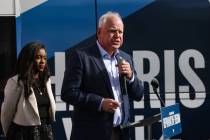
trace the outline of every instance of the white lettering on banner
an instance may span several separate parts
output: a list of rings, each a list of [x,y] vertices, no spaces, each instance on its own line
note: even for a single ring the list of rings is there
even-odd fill
[[[146,82],[150,83],[151,80],[159,74],[160,68],[160,62],[157,54],[151,51],[133,51],[133,57],[135,68],[137,72],[137,76],[144,82]],[[151,108],[160,108],[160,103],[156,95],[154,94],[150,94],[150,100],[153,100],[149,103],[151,103]],[[144,60],[150,61],[149,62],[149,71],[148,73],[144,73]],[[149,88],[150,93],[154,91],[150,85],[150,90]]]
[[[174,111],[172,111],[168,113],[170,114],[168,115],[173,115],[174,113]]]
[[[181,54],[179,58],[179,66],[180,70],[185,78],[187,79],[190,84],[191,84],[195,91],[195,99],[190,99],[189,86],[185,85],[186,86],[179,86],[180,98],[181,98],[180,100],[183,105],[189,108],[196,108],[200,106],[204,103],[206,96],[206,90],[204,85],[202,81],[195,72],[190,65],[190,59],[194,61],[194,68],[196,69],[201,68],[205,68],[205,61],[203,56],[199,51],[192,49],[188,50],[187,50],[182,53]]]
[[[164,78],[166,82],[165,83],[165,93],[174,93],[175,91],[175,55],[174,50],[165,50],[164,53],[164,74],[165,78]],[[165,104],[170,105],[174,105],[175,103],[176,94],[165,94]]]
[[[164,53],[164,74],[165,91],[163,91],[165,94],[166,105],[171,105],[175,103],[176,95],[177,92],[179,93],[180,101],[183,105],[184,106],[188,108],[196,108],[200,106],[204,103],[206,96],[206,90],[204,85],[202,81],[199,77],[195,72],[190,64],[190,59],[194,61],[194,69],[203,68],[205,68],[205,61],[203,56],[198,50],[190,49],[181,53],[180,57],[179,58],[179,68],[181,72],[184,77],[194,89],[195,93],[195,98],[191,99],[189,93],[189,85],[180,86],[176,85],[179,87],[179,91],[174,90],[176,86],[175,81],[176,74],[175,71],[175,55],[174,50],[165,50]],[[138,76],[143,82],[147,82],[150,85],[150,81],[156,76],[159,74],[160,70],[160,62],[159,58],[156,53],[155,53],[151,51],[133,51],[133,56],[134,62]],[[155,94],[154,94],[150,94],[150,104],[151,108],[160,108],[160,103]],[[145,60],[149,61],[149,72],[145,73],[144,72],[144,62]],[[149,93],[153,93],[152,88],[152,86],[150,86]]]
[[[65,52],[55,52],[55,76],[51,76],[52,84],[55,84],[55,94],[56,106],[56,110],[59,111],[65,111],[67,110],[66,105],[67,104],[63,102],[60,97],[61,95],[61,91],[64,74],[65,68]],[[68,110],[72,110],[72,105],[71,107],[70,105]]]
[[[144,127],[135,127],[135,140],[144,140],[145,138],[144,131]],[[136,115],[135,117],[135,121],[143,120],[144,118],[144,116],[142,115]]]
[[[173,115],[172,115],[168,117],[163,118],[163,127],[166,128],[167,128],[180,123],[181,122],[180,115],[178,112],[177,114]]]
[[[175,50],[164,50],[164,61],[161,60],[161,65],[160,62],[160,58],[155,52],[151,51],[133,51],[134,64],[137,72],[137,76],[144,82],[146,82],[150,85],[150,82],[152,79],[160,74],[160,70],[163,64],[164,75],[163,73],[164,79],[164,88],[165,97],[165,101],[166,105],[170,105],[175,104],[176,97],[176,93],[179,93],[180,103],[181,101],[182,105],[188,108],[197,108],[201,106],[204,102],[206,97],[206,90],[204,84],[198,75],[196,74],[195,69],[201,68],[204,69],[205,67],[205,61],[203,56],[198,50],[190,49],[182,52],[179,56],[175,55]],[[57,111],[62,111],[73,110],[72,106],[67,107],[65,103],[60,98],[61,94],[61,90],[65,68],[65,52],[55,52],[55,75],[51,76],[52,84],[55,84],[55,88],[56,102]],[[179,69],[174,66],[176,66],[175,57],[179,58],[178,64],[180,71],[182,75],[190,85],[176,85],[177,83],[175,81],[176,73],[175,71]],[[171,113],[169,118],[165,118],[165,127],[168,127],[172,125],[180,122],[180,115]],[[151,108],[160,108],[160,103],[158,99],[155,94],[150,94],[150,104]],[[141,102],[134,102],[134,109],[144,109],[144,96]],[[140,131],[142,135],[135,134],[136,140],[139,136],[144,140],[144,129],[141,127],[134,130]],[[194,87],[195,94],[194,98],[190,100],[190,86]],[[148,61],[149,68],[148,73],[144,72],[144,65],[145,61]],[[65,129],[66,130],[70,129],[71,125],[65,125],[67,121],[69,122],[66,117],[63,121]],[[144,118],[144,116],[136,116],[135,115],[136,119]],[[151,85],[149,88],[149,93],[153,93]],[[189,64],[193,59],[194,64],[193,66]],[[67,138],[69,138],[70,134],[66,133]],[[178,87],[178,91],[176,91],[176,86]]]
[[[72,123],[70,118],[62,118],[62,121],[64,126],[64,130],[66,135],[66,139],[69,140],[70,139],[71,131],[70,131],[72,127]]]

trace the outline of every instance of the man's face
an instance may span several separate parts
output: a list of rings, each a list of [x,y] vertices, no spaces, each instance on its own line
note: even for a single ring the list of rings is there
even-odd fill
[[[39,72],[43,72],[45,68],[47,59],[46,53],[45,49],[39,49],[41,50],[37,50],[35,53],[34,57],[35,65],[38,71]]]
[[[122,45],[123,41],[123,36],[124,26],[121,20],[117,17],[114,17],[114,16],[107,19],[106,23],[103,24],[98,30],[98,39],[101,46],[109,53],[114,51],[120,47]]]

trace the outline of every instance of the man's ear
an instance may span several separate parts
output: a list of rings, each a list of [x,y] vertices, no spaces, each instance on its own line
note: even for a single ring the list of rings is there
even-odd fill
[[[97,28],[97,35],[99,35],[101,31],[100,32],[100,28]]]

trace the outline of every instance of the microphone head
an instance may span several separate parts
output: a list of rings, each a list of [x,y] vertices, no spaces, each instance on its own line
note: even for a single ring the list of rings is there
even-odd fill
[[[153,88],[153,89],[157,89],[159,87],[159,83],[157,79],[155,77],[151,82],[151,84]]]
[[[118,64],[121,65],[125,60],[120,56],[119,57]]]
[[[125,61],[125,59],[123,57],[119,56],[118,57],[118,66],[122,65]],[[124,74],[119,74],[125,79],[126,78]]]

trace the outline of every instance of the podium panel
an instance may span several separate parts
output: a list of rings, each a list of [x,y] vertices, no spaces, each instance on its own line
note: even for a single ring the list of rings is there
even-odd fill
[[[177,104],[161,108],[161,114],[162,126],[162,130],[164,138],[165,139],[166,139],[181,133],[182,132],[181,123],[181,117],[180,112],[179,105],[177,102]]]

